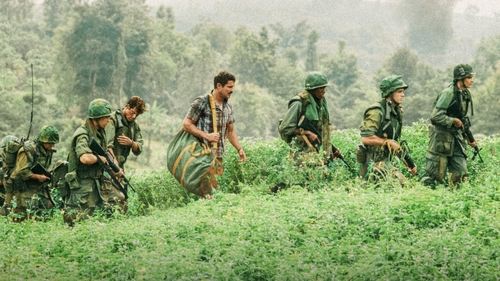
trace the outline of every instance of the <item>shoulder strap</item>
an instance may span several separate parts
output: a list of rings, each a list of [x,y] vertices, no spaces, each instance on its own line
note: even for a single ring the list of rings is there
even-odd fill
[[[209,94],[208,96],[210,107],[211,112],[212,116],[212,122],[213,132],[216,133],[217,133],[217,118],[216,114],[215,103],[214,99],[213,94]],[[218,143],[213,141],[212,146],[215,149],[217,149],[218,145]]]

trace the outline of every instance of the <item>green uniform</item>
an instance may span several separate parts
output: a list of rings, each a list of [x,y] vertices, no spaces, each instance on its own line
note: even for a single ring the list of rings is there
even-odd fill
[[[135,121],[129,122],[122,114],[121,110],[117,110],[111,115],[111,119],[110,123],[106,126],[106,133],[108,140],[108,148],[112,148],[115,156],[117,158],[119,166],[123,168],[128,156],[129,156],[131,150],[131,146],[125,146],[118,143],[117,137],[121,135],[125,135],[138,144],[138,151],[136,152],[132,151],[135,155],[139,155],[142,151],[144,141],[142,136],[140,127]]]
[[[46,151],[41,143],[37,140],[27,142],[20,148],[17,155],[15,167],[11,174],[10,178],[12,182],[16,207],[13,212],[20,214],[24,217],[28,210],[35,214],[40,214],[41,210],[53,208],[54,206],[51,199],[48,187],[49,181],[42,183],[31,179],[32,173],[31,168],[37,163],[44,167],[48,171],[51,164],[53,151]]]
[[[465,151],[467,144],[462,130],[453,126],[454,117],[462,120],[467,117],[469,104],[471,104],[471,97],[470,92],[466,89],[461,91],[455,86],[450,86],[441,92],[438,96],[434,104],[434,108],[431,115],[431,125],[429,131],[430,140],[426,157],[426,176],[423,181],[428,184],[440,183],[444,183],[447,169],[451,172],[452,176],[451,180],[455,183],[461,181],[461,179],[467,175],[467,164]]]
[[[331,150],[330,139],[330,123],[328,109],[326,99],[317,100],[306,90],[293,97],[288,103],[288,110],[284,118],[280,123],[279,127],[279,131],[283,139],[294,146],[300,152],[306,152],[319,151],[322,147],[328,156]],[[316,134],[320,141],[317,143],[308,144],[305,139],[307,138],[303,133],[304,130],[308,130]]]
[[[384,99],[370,106],[364,113],[364,118],[360,127],[360,133],[362,137],[377,136],[381,138],[398,141],[401,135],[402,125],[402,114],[401,107]],[[357,153],[357,160],[360,165],[360,176],[366,179],[372,177],[376,177],[384,176],[390,173],[400,179],[404,177],[395,166],[394,168],[391,162],[392,156],[387,147],[368,145],[359,145]]]
[[[93,137],[102,147],[106,147],[107,142],[105,130],[95,130],[89,125],[90,119],[87,123],[78,128],[72,136],[71,146],[68,158],[68,172],[65,177],[65,179],[69,187],[69,197],[64,201],[67,208],[65,215],[65,221],[71,224],[75,219],[77,220],[87,215],[91,215],[96,208],[105,207],[109,207],[115,204],[122,204],[125,199],[123,194],[114,187],[109,179],[104,176],[104,168],[99,162],[92,165],[85,165],[80,162],[80,158],[83,154],[92,153],[89,144]]]

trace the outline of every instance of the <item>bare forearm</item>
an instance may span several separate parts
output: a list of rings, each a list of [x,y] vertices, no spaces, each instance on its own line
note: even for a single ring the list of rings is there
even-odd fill
[[[377,146],[383,146],[387,139],[379,137],[375,135],[370,135],[372,136],[362,137],[361,140],[364,145]]]
[[[183,122],[183,129],[187,132],[199,138],[206,139],[207,139],[207,133],[203,131],[196,127],[196,125],[190,120],[186,118],[185,118]]]

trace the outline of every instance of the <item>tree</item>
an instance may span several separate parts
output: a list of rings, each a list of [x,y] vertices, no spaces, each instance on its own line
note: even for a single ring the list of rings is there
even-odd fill
[[[453,33],[452,20],[453,10],[456,0],[423,0],[419,1],[407,0],[401,1],[401,13],[407,21],[409,32],[409,45],[411,46],[421,54],[443,54],[447,50],[448,44],[452,37]]]
[[[270,69],[276,64],[275,51],[275,44],[269,40],[267,29],[263,28],[259,34],[257,35],[244,28],[241,28],[236,31],[234,44],[230,50],[230,60],[232,68],[238,73],[242,82],[249,82],[265,86],[269,86],[272,80],[270,76]]]

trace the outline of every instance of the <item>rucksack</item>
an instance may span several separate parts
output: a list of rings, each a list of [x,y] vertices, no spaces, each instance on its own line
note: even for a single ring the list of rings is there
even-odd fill
[[[301,112],[299,116],[300,119],[305,113],[307,105],[309,104],[307,92],[301,92],[292,98],[288,103],[288,109],[295,102],[301,102],[302,106]],[[281,139],[285,141],[286,143],[290,143],[291,142],[293,138],[284,134],[284,130],[285,128],[281,126],[282,124],[283,119],[280,119],[278,123],[278,129]]]
[[[29,152],[27,157],[32,157],[34,150],[32,146],[27,141],[18,138],[12,135],[5,136],[0,142],[0,157],[2,161],[2,170],[5,176],[10,174],[10,173],[15,167],[17,156],[19,149],[24,146],[25,150]]]

